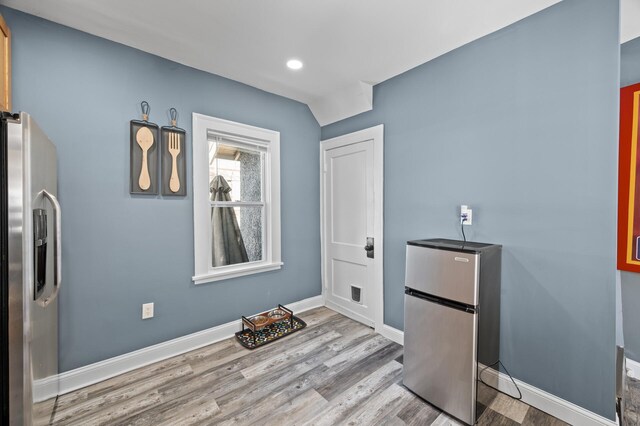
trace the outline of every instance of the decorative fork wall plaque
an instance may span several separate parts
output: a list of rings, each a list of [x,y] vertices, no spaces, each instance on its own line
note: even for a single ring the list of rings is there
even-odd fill
[[[177,127],[177,110],[171,107],[170,112],[171,126],[163,126],[161,129],[161,182],[162,194],[166,196],[182,196],[186,195],[186,187],[187,183],[186,178],[186,130]]]
[[[142,112],[142,120],[130,120],[130,193],[135,194],[143,194],[158,195],[158,144],[159,126],[148,121],[149,113],[149,104],[145,101],[141,102]]]

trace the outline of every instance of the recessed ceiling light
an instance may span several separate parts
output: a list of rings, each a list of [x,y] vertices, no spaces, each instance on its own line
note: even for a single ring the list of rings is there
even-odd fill
[[[287,67],[293,70],[298,70],[302,68],[303,67],[303,63],[300,60],[296,59],[291,59],[286,62]]]

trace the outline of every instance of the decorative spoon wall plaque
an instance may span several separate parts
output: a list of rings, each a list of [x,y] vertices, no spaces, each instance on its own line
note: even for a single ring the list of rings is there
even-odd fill
[[[150,108],[148,102],[144,101],[141,103],[142,115],[142,120],[130,120],[130,193],[135,194],[143,194],[158,195],[158,144],[159,126],[148,121]]]

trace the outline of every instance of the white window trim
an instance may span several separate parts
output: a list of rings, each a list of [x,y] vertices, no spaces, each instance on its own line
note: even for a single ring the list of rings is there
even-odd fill
[[[193,113],[192,141],[193,169],[194,258],[195,272],[192,278],[195,284],[200,284],[253,274],[261,272],[276,270],[282,268],[281,253],[280,190],[280,132],[247,125],[200,114]],[[268,158],[265,165],[265,192],[264,197],[266,217],[265,229],[266,247],[264,260],[214,268],[210,267],[211,249],[210,223],[211,219],[211,209],[209,197],[209,157],[208,148],[209,132],[257,140],[267,146]]]

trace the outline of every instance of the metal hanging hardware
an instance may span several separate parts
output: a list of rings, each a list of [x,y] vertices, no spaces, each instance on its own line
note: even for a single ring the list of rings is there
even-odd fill
[[[142,116],[144,122],[148,121],[150,109],[149,103],[147,101],[143,101],[141,102]]]
[[[174,127],[177,127],[177,115],[178,117],[177,109],[172,107],[169,111],[171,125]]]

